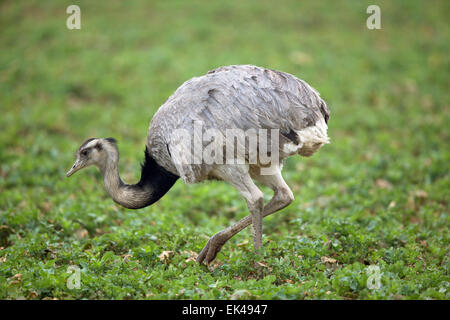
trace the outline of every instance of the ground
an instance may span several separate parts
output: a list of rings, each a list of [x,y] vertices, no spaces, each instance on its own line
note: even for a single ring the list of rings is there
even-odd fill
[[[0,298],[5,299],[143,299],[446,299],[450,298],[448,210],[450,152],[449,147],[449,1],[376,1],[381,9],[381,30],[368,30],[366,8],[374,1],[283,1],[274,5],[272,1],[75,1],[81,7],[81,30],[66,29],[66,7],[74,1],[10,1],[0,3],[0,212]],[[332,141],[311,158],[291,157],[285,164],[284,175],[296,198],[289,207],[264,220],[263,250],[257,257],[253,254],[250,228],[229,241],[209,268],[192,261],[213,234],[248,214],[245,202],[230,185],[216,182],[188,186],[179,181],[156,205],[135,211],[118,207],[105,193],[98,170],[89,168],[66,180],[65,173],[73,163],[75,151],[87,137],[116,137],[121,153],[120,171],[127,182],[138,181],[149,120],[160,105],[184,81],[222,65],[253,64],[292,73],[317,88],[332,110],[328,129]],[[69,267],[80,269],[80,286],[69,289],[66,282],[72,275]],[[265,189],[268,201],[271,193]]]

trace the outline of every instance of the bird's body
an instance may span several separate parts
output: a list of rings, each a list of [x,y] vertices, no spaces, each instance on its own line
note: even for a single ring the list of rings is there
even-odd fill
[[[225,137],[226,130],[235,129],[246,131],[250,129],[279,129],[280,137],[279,161],[293,154],[300,153],[308,155],[318,149],[323,144],[328,142],[326,121],[329,115],[329,111],[317,92],[306,83],[290,74],[249,65],[238,65],[217,68],[203,76],[190,79],[180,86],[175,92],[158,110],[151,121],[147,138],[147,147],[151,156],[162,166],[172,173],[181,177],[185,182],[194,183],[208,179],[216,164],[200,163],[176,166],[177,161],[181,163],[181,159],[173,159],[173,155],[180,153],[184,155],[189,152],[193,154],[194,143],[185,144],[173,133],[178,130],[192,134],[194,130],[194,124],[200,125],[203,133],[209,129],[216,129]],[[201,142],[204,149],[210,142],[206,139]]]
[[[198,257],[197,261],[212,261],[224,243],[249,224],[253,224],[255,250],[262,245],[262,218],[287,206],[293,199],[293,194],[281,176],[282,162],[286,157],[298,154],[308,157],[329,141],[327,134],[328,108],[317,92],[306,83],[290,74],[249,65],[237,65],[217,68],[200,77],[190,79],[180,86],[155,114],[150,124],[146,144],[146,152],[140,181],[134,185],[125,184],[120,178],[118,171],[118,151],[114,139],[90,139],[79,148],[76,162],[68,175],[90,164],[96,164],[102,173],[107,191],[116,202],[128,208],[140,208],[152,204],[165,194],[180,176],[187,184],[212,179],[224,180],[235,187],[246,200],[251,215],[211,237]],[[270,187],[275,192],[272,200],[264,206],[263,195],[254,181]],[[236,134],[243,132],[244,140],[227,139],[229,132]],[[251,141],[256,141],[256,149],[252,149]],[[213,156],[213,161],[204,157],[209,154]],[[271,167],[271,171],[263,172],[266,167]],[[267,151],[263,159],[261,150]],[[232,152],[227,152],[231,142]]]

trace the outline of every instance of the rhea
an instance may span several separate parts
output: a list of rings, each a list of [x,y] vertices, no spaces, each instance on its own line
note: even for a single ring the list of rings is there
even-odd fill
[[[250,214],[238,222],[213,235],[197,257],[197,262],[209,264],[229,239],[251,224],[253,231],[253,245],[256,252],[262,245],[262,218],[287,207],[295,198],[281,174],[284,159],[293,155],[311,156],[323,145],[329,143],[327,132],[330,112],[318,92],[305,82],[287,73],[250,65],[236,65],[217,68],[200,77],[195,77],[182,84],[157,111],[150,123],[146,141],[145,156],[141,170],[141,179],[135,184],[126,184],[121,178],[118,171],[119,153],[116,140],[112,138],[92,138],[85,141],[78,149],[74,165],[67,173],[67,178],[77,171],[90,165],[96,165],[102,174],[106,190],[115,202],[126,208],[137,209],[151,205],[164,196],[179,178],[190,184],[210,180],[222,180],[232,185],[246,201]],[[268,150],[267,154],[278,155],[268,163],[263,163],[258,156],[256,161],[251,162],[248,140],[243,142],[243,161],[229,161],[230,154],[217,152],[226,149],[227,139],[215,139],[215,159],[223,157],[222,161],[193,161],[189,156],[198,152],[192,148],[198,138],[194,127],[200,124],[201,132],[213,129],[224,136],[229,129],[257,132],[258,149]],[[267,186],[273,190],[273,197],[265,205],[263,193],[254,182]],[[262,128],[268,130],[274,139],[261,139],[258,135]],[[202,146],[210,145],[211,141],[199,140]],[[234,140],[230,143],[237,145],[238,141]],[[236,152],[230,156],[238,157]],[[271,167],[270,171],[263,170]]]

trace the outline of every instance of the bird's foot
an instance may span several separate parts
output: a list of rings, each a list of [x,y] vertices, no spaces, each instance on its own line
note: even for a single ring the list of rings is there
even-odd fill
[[[223,233],[219,232],[210,238],[198,256],[196,260],[198,263],[202,263],[204,261],[207,265],[214,260],[217,254],[221,249],[228,239]]]

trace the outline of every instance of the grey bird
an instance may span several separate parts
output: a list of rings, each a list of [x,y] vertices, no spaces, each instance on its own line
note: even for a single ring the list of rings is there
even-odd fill
[[[318,92],[305,82],[287,73],[250,65],[234,65],[217,68],[200,77],[195,77],[182,84],[157,111],[150,123],[140,181],[135,184],[126,184],[121,179],[118,170],[119,155],[116,140],[112,138],[90,138],[78,148],[74,165],[67,173],[67,178],[77,171],[90,165],[96,165],[102,174],[106,190],[115,202],[127,208],[136,209],[148,206],[159,200],[174,184],[178,178],[189,184],[209,180],[221,180],[233,185],[246,200],[250,215],[212,236],[197,257],[197,262],[209,264],[229,239],[252,223],[254,251],[262,247],[262,218],[284,208],[294,200],[293,194],[281,175],[283,160],[291,155],[311,156],[323,145],[330,142],[327,133],[330,111]],[[254,182],[270,187],[274,193],[270,201],[265,205],[263,194]],[[256,158],[250,144],[252,135],[247,133],[253,133],[256,139]],[[245,132],[244,139],[238,135],[228,139],[228,132]],[[209,153],[215,161],[205,160],[206,150],[213,151]]]

